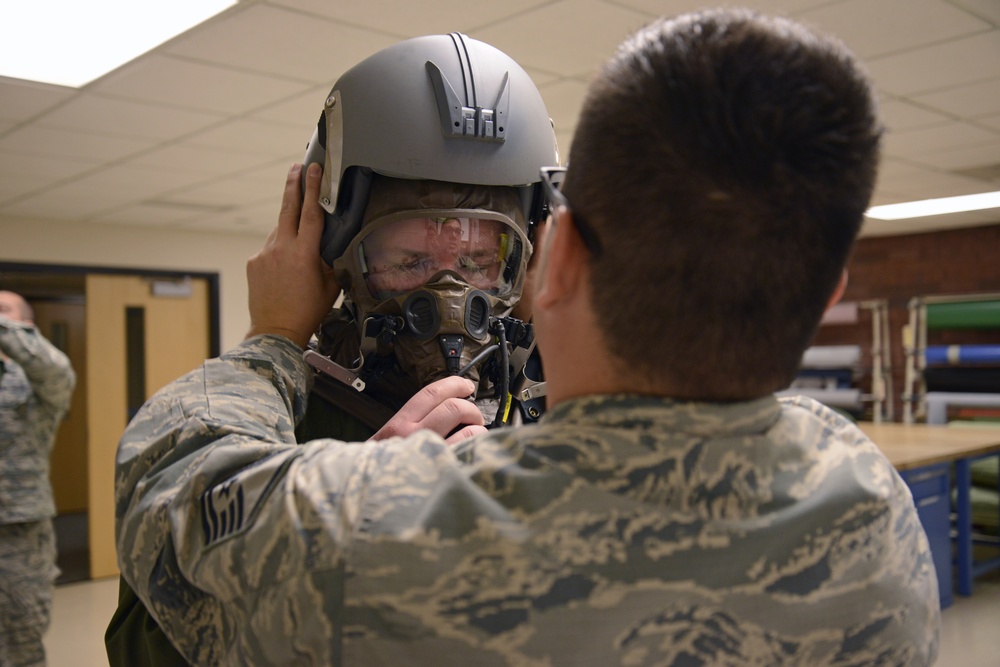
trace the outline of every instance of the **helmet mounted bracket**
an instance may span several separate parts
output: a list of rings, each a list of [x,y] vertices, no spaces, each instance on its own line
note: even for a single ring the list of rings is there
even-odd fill
[[[506,122],[509,110],[509,72],[505,72],[491,108],[482,107],[477,104],[477,91],[467,50],[458,49],[467,81],[463,81],[465,94],[464,100],[459,96],[454,87],[439,67],[432,61],[426,61],[426,69],[434,90],[441,121],[442,133],[447,137],[476,139],[504,143],[506,136]],[[452,38],[465,36],[454,33]]]

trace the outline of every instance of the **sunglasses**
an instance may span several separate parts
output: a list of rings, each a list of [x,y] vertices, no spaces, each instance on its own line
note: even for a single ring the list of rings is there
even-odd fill
[[[560,189],[566,175],[566,167],[543,167],[540,171],[541,180],[546,201],[547,209],[550,217],[557,207],[562,206],[572,210],[570,203]],[[602,252],[602,243],[595,231],[578,212],[574,212],[571,218],[585,246],[594,258],[599,257]]]

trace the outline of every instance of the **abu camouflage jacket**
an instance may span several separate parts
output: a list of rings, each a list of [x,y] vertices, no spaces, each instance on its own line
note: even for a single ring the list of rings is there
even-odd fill
[[[34,326],[0,316],[0,360],[5,355],[0,372],[0,524],[22,523],[52,518],[56,512],[49,475],[51,454],[57,429],[68,408],[75,383],[75,375],[65,354],[44,338]]]
[[[380,442],[348,443],[325,439],[295,445],[294,424],[304,411],[308,373],[295,346],[278,336],[254,338],[165,388],[135,417],[119,445],[116,478],[118,556],[123,575],[180,650],[194,664],[261,665],[928,665],[936,657],[939,615],[936,580],[927,544],[907,488],[875,446],[849,422],[812,400],[765,398],[744,404],[692,404],[640,396],[597,396],[564,402],[550,409],[540,424],[494,431],[451,449],[430,432]]]

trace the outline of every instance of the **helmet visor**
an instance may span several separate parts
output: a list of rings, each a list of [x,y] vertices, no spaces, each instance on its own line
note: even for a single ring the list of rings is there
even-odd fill
[[[422,210],[396,212],[366,225],[353,244],[368,291],[377,299],[385,299],[420,288],[442,271],[451,271],[474,287],[492,295],[503,297],[509,295],[516,285],[526,240],[522,231],[507,216],[491,211],[454,209],[450,210]]]

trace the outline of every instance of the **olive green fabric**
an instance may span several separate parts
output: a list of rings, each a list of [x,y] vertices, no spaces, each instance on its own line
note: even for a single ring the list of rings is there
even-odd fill
[[[170,642],[124,579],[119,579],[119,604],[105,634],[105,644],[110,666],[162,667],[185,666],[189,664]]]

